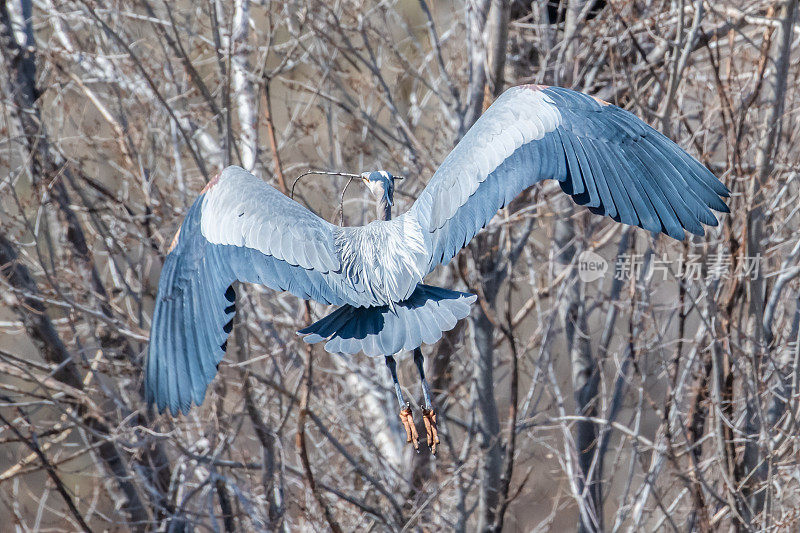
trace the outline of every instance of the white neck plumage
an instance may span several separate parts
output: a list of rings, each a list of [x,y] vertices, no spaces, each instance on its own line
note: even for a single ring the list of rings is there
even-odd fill
[[[393,202],[393,191],[385,181],[369,181],[367,184],[373,196],[377,199],[376,204],[376,216],[377,220],[382,220],[386,221],[391,220],[391,205]]]

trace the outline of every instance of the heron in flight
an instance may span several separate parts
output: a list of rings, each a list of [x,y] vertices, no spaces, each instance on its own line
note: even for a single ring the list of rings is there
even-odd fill
[[[392,219],[394,177],[386,171],[365,172],[360,178],[377,198],[379,219],[361,227],[340,227],[329,223],[243,169],[229,166],[207,184],[188,212],[171,245],[160,276],[145,373],[146,399],[161,411],[187,412],[193,404],[201,404],[225,352],[235,310],[234,281],[256,283],[339,308],[299,332],[309,344],[326,340],[325,349],[332,353],[384,356],[392,378],[408,441],[419,446],[410,404],[404,399],[397,377],[394,355],[403,350],[413,351],[425,402],[421,409],[429,444],[434,452],[437,441],[436,415],[423,368],[422,343],[432,344],[468,313],[477,296],[421,283],[436,266],[448,263],[490,220],[496,212],[533,183],[554,178],[576,203],[617,221],[682,240],[686,231],[703,236],[703,225],[716,226],[718,222],[712,211],[727,212],[728,189],[706,168],[677,145],[626,110],[570,89],[537,85],[511,87],[492,104],[452,150],[408,211]]]

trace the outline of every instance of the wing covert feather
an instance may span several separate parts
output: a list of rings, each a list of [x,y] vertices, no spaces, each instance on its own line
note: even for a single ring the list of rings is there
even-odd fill
[[[201,226],[202,235],[213,244],[235,245],[254,249],[295,266],[322,272],[336,271],[341,267],[334,245],[334,226],[248,172],[238,167],[227,167],[216,184],[205,193]]]

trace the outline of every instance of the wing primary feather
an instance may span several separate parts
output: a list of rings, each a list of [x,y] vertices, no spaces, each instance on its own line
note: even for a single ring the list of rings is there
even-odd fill
[[[540,142],[535,142],[529,143],[529,151],[536,153],[538,161],[540,161],[539,179],[546,179],[557,178],[557,166],[556,155],[557,151],[554,143],[552,134],[547,133]],[[536,168],[532,164],[532,168]]]
[[[171,352],[170,385],[169,408],[173,414],[177,414],[181,411],[180,406],[180,400],[181,382],[185,376],[185,371],[182,354],[183,348],[182,336],[178,332],[177,328],[180,323],[180,300],[173,296],[170,325],[171,342],[170,344],[172,348]]]
[[[731,194],[726,186],[714,176],[714,174],[682,148],[672,141],[652,128],[652,134],[647,136],[648,140],[653,143],[657,143],[664,150],[672,153],[692,171],[692,175],[719,196],[727,197]]]
[[[653,155],[643,146],[638,150],[637,155],[642,163],[652,171],[654,177],[659,178],[654,180],[661,189],[662,193],[668,200],[674,212],[677,216],[683,228],[696,235],[704,235],[704,230],[697,217],[689,205],[693,197],[692,193],[688,189],[681,192],[678,191],[675,183],[676,179],[682,181],[678,174],[670,172],[672,166],[666,160],[656,161]]]
[[[648,151],[646,143],[638,143],[636,154],[642,164],[652,172],[653,181],[660,189],[662,196],[666,198],[681,227],[686,230],[696,235],[704,235],[704,229],[688,204],[692,197],[691,192],[687,190],[679,192],[675,181],[681,181],[679,177],[670,171],[672,167],[667,160],[655,160],[655,154]]]
[[[601,206],[601,200],[598,193],[597,178],[587,157],[584,147],[579,138],[573,136],[569,136],[574,151],[580,167],[580,171],[583,181],[586,186],[586,191],[588,195],[589,201],[584,204],[588,207],[592,207],[596,208]]]
[[[610,179],[604,172],[597,155],[598,149],[597,142],[590,139],[578,139],[587,160],[596,186],[600,206],[604,207],[604,214],[613,218],[617,217],[618,212],[615,199],[611,193],[610,187],[608,183]]]
[[[686,161],[694,159],[669,140],[662,136],[650,136],[646,139],[655,147],[662,150],[665,153],[674,155],[670,161],[686,179],[691,179],[696,186],[691,189],[711,208],[719,212],[728,213],[729,209],[725,203],[720,199],[720,196],[728,196],[728,194],[720,194],[694,171]],[[720,182],[720,184],[726,193],[727,189]],[[719,183],[714,177],[713,182]]]
[[[213,310],[213,307],[204,308],[205,293],[207,289],[197,280],[193,285],[191,293],[192,319],[193,327],[197,340],[198,351],[196,357],[200,363],[200,370],[204,389],[216,374],[217,368],[216,368],[219,345],[213,337],[215,331],[206,326],[207,322],[203,316],[207,310]]]
[[[684,175],[684,172],[679,168],[680,164],[671,152],[663,152],[654,144],[649,142],[649,136],[646,140],[649,147],[648,151],[651,155],[651,159],[655,159],[655,153],[661,159],[664,165],[663,171],[669,173],[674,179],[673,184],[676,189],[680,188],[679,193],[687,206],[698,220],[704,224],[712,226],[717,226],[717,221],[712,212],[710,207],[699,194],[697,189],[703,189],[703,187],[694,187],[695,182],[690,174]],[[708,189],[706,189],[716,200],[720,200],[718,196]]]
[[[559,129],[559,133],[562,143],[563,149],[567,163],[567,175],[565,181],[562,182],[562,189],[570,195],[576,197],[575,201],[581,205],[586,202],[581,203],[576,198],[585,194],[586,190],[582,181],[580,167],[569,134]],[[565,189],[563,185],[568,185],[570,189]]]
[[[211,264],[213,260],[213,256],[207,258],[207,262],[199,272],[201,278],[198,285],[202,290],[201,294],[202,302],[202,310],[198,317],[204,325],[204,329],[211,335],[218,336],[222,323],[222,318],[217,319],[217,296],[212,292],[216,290],[217,283],[213,276]],[[219,344],[215,341],[214,344]]]
[[[642,185],[636,177],[626,159],[614,151],[610,151],[605,154],[613,161],[616,161],[616,165],[612,165],[612,167],[620,178],[620,180],[626,187],[636,211],[642,227],[648,231],[655,233],[661,231],[661,224],[655,209]]]
[[[183,324],[185,344],[184,356],[186,361],[188,379],[190,388],[189,393],[189,407],[193,399],[199,405],[205,386],[201,378],[203,374],[200,366],[200,358],[202,357],[197,340],[197,336],[192,299],[192,289],[190,285],[186,290],[182,299],[183,315]]]
[[[636,171],[640,179],[638,181],[643,187],[647,193],[654,208],[654,213],[661,221],[661,231],[678,240],[683,240],[684,236],[684,231],[672,209],[668,201],[662,194],[660,189],[653,181],[650,174],[639,159],[634,148],[627,143],[622,147],[626,155],[626,160]]]
[[[636,190],[631,191],[626,187],[613,164],[611,164],[607,155],[608,146],[601,142],[604,145],[596,151],[596,155],[605,175],[609,178],[607,181],[616,205],[620,221],[626,224],[636,226],[641,224],[635,208],[631,199],[632,194],[636,194]]]

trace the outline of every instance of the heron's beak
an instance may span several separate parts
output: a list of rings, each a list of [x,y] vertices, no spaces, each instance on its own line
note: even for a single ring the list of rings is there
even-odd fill
[[[375,196],[375,191],[373,185],[367,177],[362,177],[361,179],[363,183],[373,196]]]
[[[367,177],[363,177],[361,178],[363,183],[367,188],[373,196],[375,196],[375,192],[374,185]]]
[[[393,206],[393,202],[390,193],[386,184],[379,181],[372,181],[367,177],[362,177],[362,180],[366,186],[369,190],[373,197],[377,198],[382,195],[384,200],[391,206]]]

